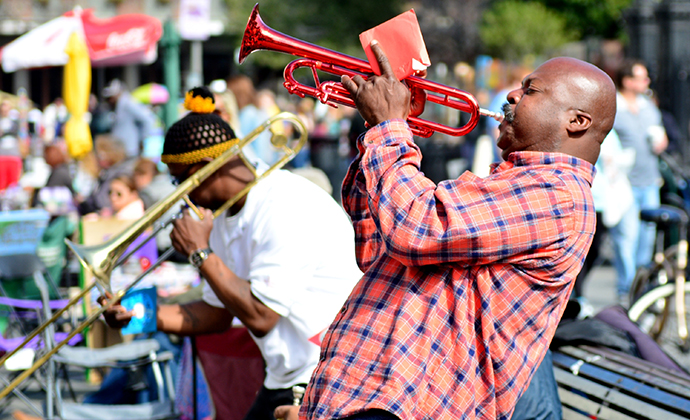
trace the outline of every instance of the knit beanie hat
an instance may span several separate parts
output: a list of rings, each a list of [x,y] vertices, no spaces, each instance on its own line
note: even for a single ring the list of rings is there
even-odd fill
[[[186,93],[184,105],[191,112],[171,126],[166,134],[161,161],[165,163],[177,163],[189,165],[196,163],[205,158],[215,158],[238,143],[239,141],[231,127],[215,113],[215,101],[213,95],[207,87],[196,87]]]

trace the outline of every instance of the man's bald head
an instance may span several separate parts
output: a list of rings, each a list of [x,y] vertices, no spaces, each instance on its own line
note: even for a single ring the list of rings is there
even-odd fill
[[[547,61],[524,79],[522,87],[509,93],[508,98],[509,104],[506,108],[506,122],[501,125],[501,134],[498,145],[503,149],[504,158],[513,151],[526,150],[566,153],[595,163],[599,153],[599,146],[612,127],[616,110],[616,91],[612,80],[608,75],[593,65],[577,59],[565,57],[559,57]]]
[[[591,64],[577,59],[566,57],[551,59],[556,68],[565,68],[563,75],[568,82],[567,92],[569,92],[568,99],[572,107],[590,113],[593,117],[592,126],[590,130],[591,135],[601,143],[613,126],[616,112],[616,89],[613,80],[602,70]]]

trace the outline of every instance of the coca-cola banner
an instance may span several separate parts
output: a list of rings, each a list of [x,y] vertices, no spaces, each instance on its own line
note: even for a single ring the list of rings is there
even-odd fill
[[[21,69],[50,66],[61,66],[66,64],[68,59],[65,49],[70,35],[75,32],[84,39],[88,49],[92,66],[113,66],[133,64],[149,64],[155,61],[157,56],[157,42],[162,34],[162,26],[159,20],[151,16],[140,14],[126,14],[107,19],[99,19],[93,15],[93,9],[76,9],[33,29],[0,49],[3,72],[11,72]]]
[[[93,66],[116,65],[134,61],[149,64],[156,60],[156,44],[162,34],[162,26],[159,20],[151,16],[140,14],[131,14],[121,15],[108,19],[99,19],[93,16],[92,9],[85,9],[81,16],[86,40]],[[133,59],[137,56],[141,59]]]

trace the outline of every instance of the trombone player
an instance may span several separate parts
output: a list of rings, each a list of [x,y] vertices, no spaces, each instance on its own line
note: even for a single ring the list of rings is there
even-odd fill
[[[182,335],[192,335],[225,331],[236,318],[247,328],[260,350],[266,365],[266,379],[245,419],[272,420],[275,407],[293,402],[292,386],[306,384],[318,362],[320,338],[361,276],[354,254],[354,232],[348,218],[333,198],[312,182],[283,170],[274,171],[254,187],[225,213],[214,219],[211,211],[221,207],[254,179],[254,174],[237,155],[206,180],[189,195],[204,217],[200,221],[185,211],[182,218],[175,221],[171,237],[174,248],[187,257],[205,279],[202,300],[183,305],[158,305],[157,324],[160,331]],[[210,91],[202,86],[187,93],[185,105],[191,112],[171,127],[166,134],[162,159],[167,164],[174,183],[181,183],[238,141],[229,125],[213,112],[214,100]],[[115,306],[104,313],[109,326],[120,328],[129,322],[132,315],[121,306]],[[255,161],[255,171],[260,174],[268,168],[264,163]]]

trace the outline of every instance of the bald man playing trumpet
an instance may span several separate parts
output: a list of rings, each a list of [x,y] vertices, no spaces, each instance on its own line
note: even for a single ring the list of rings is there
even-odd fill
[[[524,79],[521,87],[508,93],[498,140],[504,162],[493,167],[490,175],[482,180],[467,171],[457,179],[434,184],[419,169],[421,155],[405,121],[410,111],[410,91],[396,79],[384,52],[376,42],[371,45],[382,70],[382,76],[342,78],[342,83],[354,98],[359,112],[371,127],[359,141],[359,156],[352,164],[343,185],[343,203],[355,227],[358,264],[365,273],[326,334],[319,364],[311,379],[299,411],[299,419],[508,419],[545,354],[593,238],[595,215],[590,188],[601,143],[613,125],[615,114],[615,88],[609,76],[591,64],[572,58],[557,58],[547,61]],[[296,418],[297,408],[278,407],[276,417]]]

